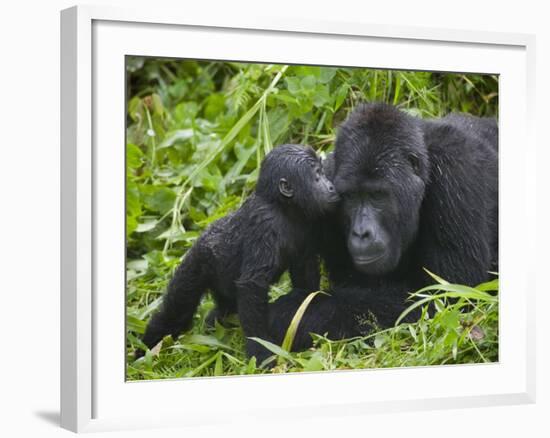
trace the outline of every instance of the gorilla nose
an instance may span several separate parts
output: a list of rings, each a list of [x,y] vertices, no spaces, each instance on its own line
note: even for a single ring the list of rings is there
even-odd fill
[[[352,230],[352,235],[356,238],[358,238],[362,240],[369,240],[372,238],[373,232],[371,228],[369,227],[357,227]]]

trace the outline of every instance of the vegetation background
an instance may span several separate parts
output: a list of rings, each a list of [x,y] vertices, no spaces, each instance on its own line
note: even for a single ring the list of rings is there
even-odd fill
[[[206,330],[203,318],[214,305],[209,295],[203,299],[191,331],[174,340],[169,337],[142,358],[134,362],[133,354],[148,319],[158,306],[172,273],[194,241],[210,223],[239,207],[255,185],[261,160],[276,145],[284,143],[310,144],[321,156],[332,150],[337,127],[358,103],[365,101],[385,101],[420,117],[437,117],[456,111],[482,116],[498,116],[498,77],[491,75],[380,70],[362,68],[299,66],[127,57],[126,231],[127,235],[127,378],[131,380],[221,375],[486,362],[498,360],[498,279],[474,288],[450,284],[434,275],[434,286],[417,292],[414,307],[433,302],[435,311],[428,313],[426,306],[419,321],[376,331],[366,337],[335,342],[315,335],[315,347],[303,353],[291,353],[281,346],[270,345],[278,365],[269,371],[244,356],[242,331],[237,327]],[[285,276],[271,291],[272,300],[289,290],[289,279]]]

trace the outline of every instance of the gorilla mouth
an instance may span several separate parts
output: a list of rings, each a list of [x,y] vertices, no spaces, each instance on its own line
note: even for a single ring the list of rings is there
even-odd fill
[[[354,257],[353,260],[356,265],[363,266],[371,264],[377,261],[385,256],[385,252],[381,252],[383,253],[374,256],[368,257]]]

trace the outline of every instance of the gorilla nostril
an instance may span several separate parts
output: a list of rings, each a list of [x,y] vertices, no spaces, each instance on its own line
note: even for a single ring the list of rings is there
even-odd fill
[[[328,187],[328,191],[330,192],[334,192],[334,190],[335,190],[333,185],[331,184],[329,184]]]
[[[364,230],[359,229],[361,230],[353,230],[352,232],[353,236],[354,236],[360,239],[369,239],[371,236],[371,231],[367,229],[362,229]]]

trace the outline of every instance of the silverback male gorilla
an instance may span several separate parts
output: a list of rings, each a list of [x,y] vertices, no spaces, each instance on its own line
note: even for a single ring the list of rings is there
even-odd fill
[[[358,106],[339,129],[334,152],[326,161],[326,174],[332,179],[341,199],[337,212],[325,221],[322,251],[330,281],[330,296],[317,295],[302,319],[293,347],[296,351],[312,345],[310,333],[327,334],[329,338],[339,339],[366,334],[372,326],[364,321],[374,321],[380,327],[390,327],[407,305],[408,294],[432,282],[423,267],[452,282],[475,285],[488,279],[489,271],[498,269],[498,127],[495,119],[453,114],[440,119],[425,120],[411,116],[393,106],[379,103]],[[308,292],[296,288],[270,306],[270,328],[276,340],[281,341],[292,316]]]

